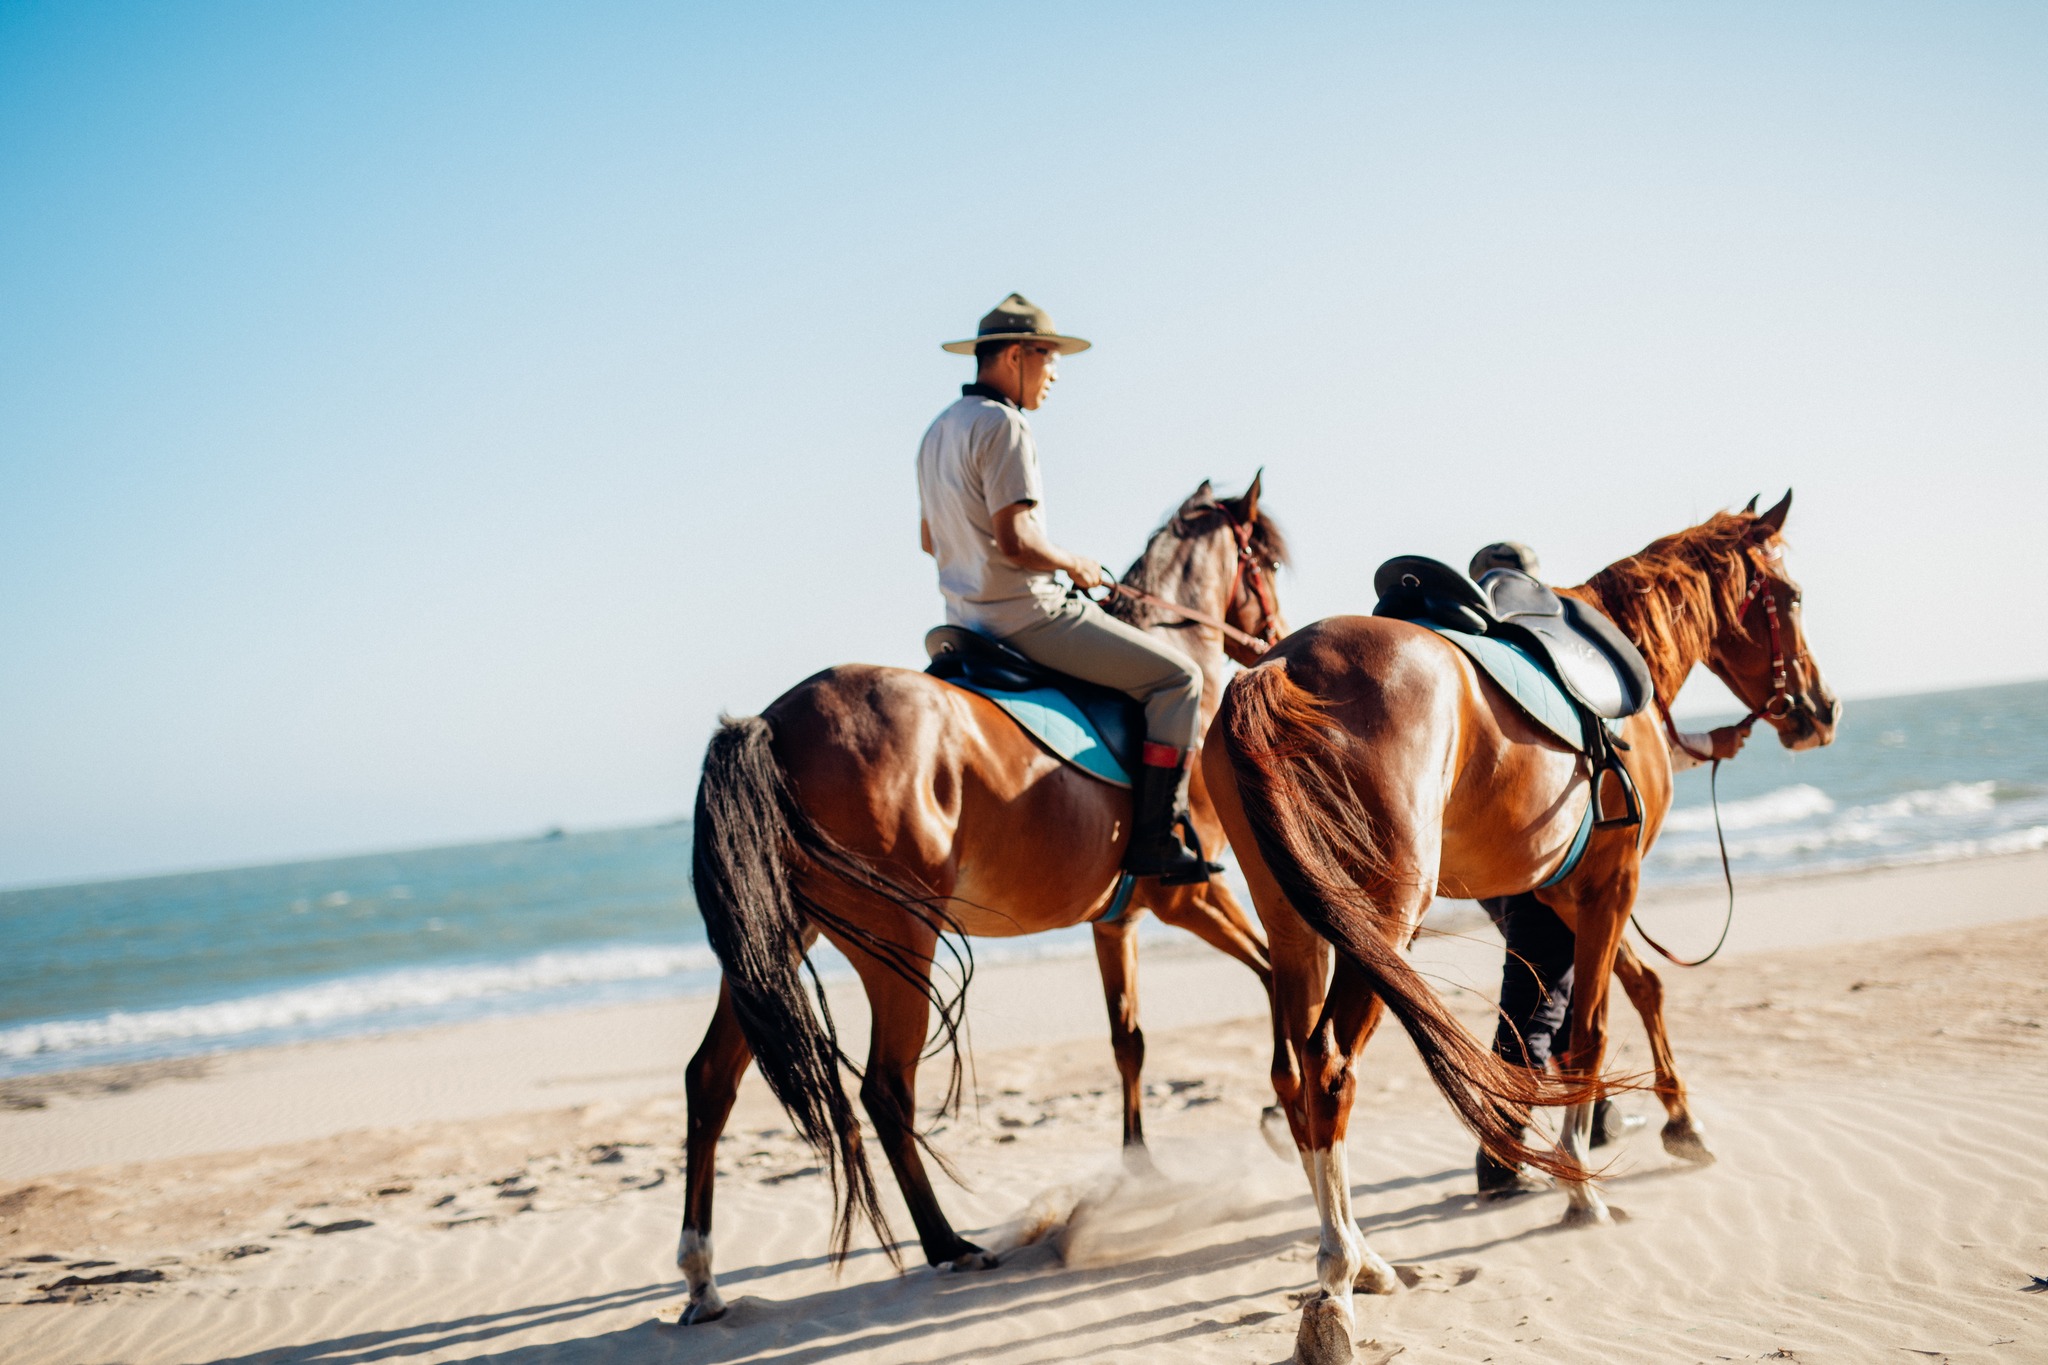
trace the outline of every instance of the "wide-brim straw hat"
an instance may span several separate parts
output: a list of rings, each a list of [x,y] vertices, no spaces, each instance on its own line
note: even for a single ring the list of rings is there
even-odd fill
[[[1032,341],[1054,344],[1060,354],[1073,354],[1089,349],[1092,343],[1084,339],[1060,334],[1046,311],[1013,292],[981,319],[977,335],[973,338],[943,343],[942,350],[957,354],[973,354],[978,345],[989,342]]]

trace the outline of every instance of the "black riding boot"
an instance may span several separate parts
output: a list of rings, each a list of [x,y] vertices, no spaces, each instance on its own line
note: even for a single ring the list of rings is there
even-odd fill
[[[1475,1167],[1477,1189],[1480,1199],[1494,1201],[1510,1199],[1526,1194],[1540,1192],[1553,1188],[1549,1181],[1531,1172],[1496,1161],[1482,1149],[1476,1154]]]
[[[1205,882],[1222,867],[1207,861],[1198,846],[1192,850],[1182,840],[1178,827],[1184,827],[1192,840],[1194,829],[1178,799],[1187,759],[1184,754],[1173,767],[1142,763],[1135,777],[1132,836],[1124,867],[1136,877],[1158,876],[1165,885],[1184,885]]]

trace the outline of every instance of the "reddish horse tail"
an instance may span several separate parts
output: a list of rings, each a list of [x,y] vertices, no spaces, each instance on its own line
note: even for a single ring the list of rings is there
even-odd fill
[[[1345,747],[1318,699],[1294,684],[1282,665],[1250,669],[1233,682],[1223,701],[1225,745],[1243,811],[1263,861],[1294,909],[1358,970],[1408,1033],[1436,1084],[1488,1153],[1509,1164],[1527,1164],[1562,1178],[1583,1179],[1583,1173],[1559,1152],[1531,1148],[1521,1139],[1530,1106],[1588,1103],[1601,1093],[1599,1082],[1575,1083],[1504,1063],[1472,1036],[1398,950],[1398,929],[1360,883],[1390,878],[1374,828],[1348,778],[1326,765]]]
[[[821,1019],[801,981],[807,931],[818,926],[832,927],[924,991],[937,1014],[939,1035],[953,1052],[952,1103],[960,1085],[959,1021],[971,959],[963,956],[956,989],[942,995],[900,948],[850,924],[806,895],[793,875],[792,854],[809,867],[897,904],[943,931],[952,926],[932,897],[897,882],[838,844],[804,811],[773,749],[770,723],[760,717],[725,718],[707,750],[694,813],[692,883],[710,944],[719,960],[738,1023],[762,1075],[800,1134],[827,1166],[834,1190],[835,1222],[832,1253],[835,1264],[847,1256],[857,1216],[872,1225],[890,1259],[900,1264],[853,1109],[838,1074],[842,1053],[828,1008]],[[910,1114],[903,1122],[919,1143]]]

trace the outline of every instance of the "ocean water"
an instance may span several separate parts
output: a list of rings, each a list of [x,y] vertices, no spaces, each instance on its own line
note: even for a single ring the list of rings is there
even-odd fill
[[[1791,754],[1760,724],[1741,755],[1720,767],[1721,820],[1735,881],[1877,866],[1935,862],[2048,848],[2048,681],[1847,703],[1836,742],[1825,749]],[[1705,766],[1678,776],[1671,815],[1645,868],[1646,885],[1669,885],[1718,880],[1721,874]]]
[[[677,824],[103,883],[0,892],[0,1075],[129,1061],[530,1011],[710,992],[718,976],[688,889],[689,826]],[[1838,742],[1826,750],[1789,755],[1762,729],[1720,776],[1721,814],[1738,888],[1745,881],[1871,866],[1944,861],[2048,847],[2048,682],[1849,703]],[[1720,875],[1705,769],[1681,775],[1674,810],[1644,872],[1649,886],[1714,882]],[[1018,940],[976,942],[978,960],[1088,953],[1086,928]]]

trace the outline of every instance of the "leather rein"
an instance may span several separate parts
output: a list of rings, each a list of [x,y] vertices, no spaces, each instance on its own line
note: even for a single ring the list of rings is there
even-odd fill
[[[1221,503],[1215,505],[1229,523],[1237,546],[1230,584],[1225,596],[1225,610],[1235,601],[1241,583],[1249,582],[1262,612],[1261,633],[1255,636],[1211,614],[1160,597],[1118,581],[1107,585],[1112,592],[1185,618],[1180,624],[1197,624],[1218,630],[1225,638],[1260,656],[1279,640],[1277,605],[1273,596],[1267,567],[1260,563],[1252,547],[1252,529]]]
[[[1772,692],[1734,727],[1745,732],[1759,719],[1777,719],[1789,714],[1795,702],[1789,686],[1790,668],[1782,645],[1782,629],[1776,595],[1763,591],[1772,579],[1761,562],[1752,556],[1753,573],[1750,586],[1736,615],[1737,624],[1745,620],[1760,596],[1764,604],[1771,655]],[[1701,966],[1717,955],[1731,930],[1735,893],[1718,803],[1718,769],[1723,760],[1711,752],[1701,753],[1685,742],[1661,696],[1655,700],[1666,734],[1672,745],[1698,761],[1710,763],[1710,797],[1728,901],[1723,928],[1713,948],[1702,957],[1688,961],[1677,957],[1647,932],[1631,910],[1631,922],[1646,943],[1671,963],[1685,967]],[[1804,651],[1794,662],[1805,664]]]

